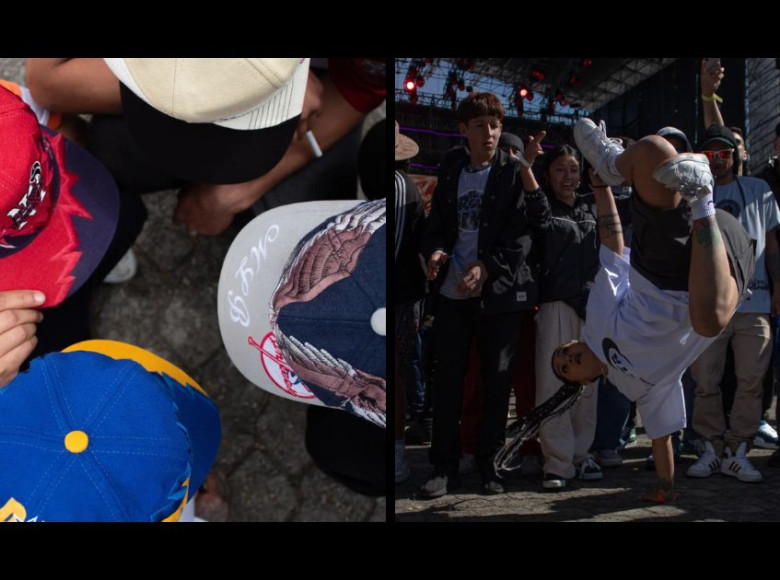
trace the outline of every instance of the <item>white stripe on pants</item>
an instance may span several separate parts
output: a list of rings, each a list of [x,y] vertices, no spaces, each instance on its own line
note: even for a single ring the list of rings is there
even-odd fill
[[[588,451],[595,435],[597,403],[597,381],[586,387],[583,395],[573,407],[561,415],[543,423],[540,429],[540,439],[544,460],[544,473],[551,473],[570,479],[576,476],[575,467],[589,456]],[[536,405],[542,403],[557,391],[562,383],[553,373],[551,365],[552,354],[559,345],[570,340],[580,339],[583,322],[572,308],[561,301],[541,304],[535,320],[537,326],[536,339]]]

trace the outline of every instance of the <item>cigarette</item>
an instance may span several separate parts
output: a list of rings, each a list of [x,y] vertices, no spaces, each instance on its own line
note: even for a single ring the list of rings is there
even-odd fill
[[[310,130],[306,132],[306,136],[315,155],[318,158],[323,156],[322,150],[321,150],[317,141],[312,131]]]

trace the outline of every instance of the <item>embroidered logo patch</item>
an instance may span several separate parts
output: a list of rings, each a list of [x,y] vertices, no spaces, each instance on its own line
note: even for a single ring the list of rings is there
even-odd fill
[[[15,206],[10,209],[3,217],[0,233],[0,248],[11,250],[19,249],[13,238],[33,234],[37,227],[46,223],[44,219],[35,219],[47,195],[47,191],[43,188],[41,166],[40,161],[35,161],[31,168],[27,192],[23,194]]]
[[[255,348],[259,351],[262,366],[266,374],[276,386],[291,396],[304,399],[311,399],[315,398],[306,386],[291,369],[284,359],[282,353],[272,332],[268,332],[259,344],[254,340],[252,336],[248,336],[248,344]]]

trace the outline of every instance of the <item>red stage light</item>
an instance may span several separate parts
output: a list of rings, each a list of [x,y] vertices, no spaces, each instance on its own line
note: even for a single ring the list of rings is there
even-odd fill
[[[546,76],[544,72],[540,69],[534,66],[531,70],[530,72],[530,76],[534,79],[540,82],[545,80]]]
[[[410,92],[414,91],[416,86],[414,81],[410,79],[408,79],[405,84],[405,87],[408,92]]]

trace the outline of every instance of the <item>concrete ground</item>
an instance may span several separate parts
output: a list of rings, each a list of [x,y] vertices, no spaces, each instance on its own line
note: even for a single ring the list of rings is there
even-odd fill
[[[183,228],[172,224],[171,217],[176,204],[176,191],[165,191],[144,196],[150,216],[134,248],[139,262],[138,275],[130,282],[116,286],[102,285],[93,303],[93,337],[125,341],[152,351],[177,365],[198,380],[219,406],[223,431],[222,443],[215,466],[224,475],[229,499],[228,521],[386,521],[386,498],[373,499],[352,492],[317,469],[306,452],[304,442],[306,405],[272,396],[245,380],[230,361],[221,342],[217,319],[216,296],[222,261],[237,230],[231,228],[220,236],[191,238]],[[24,79],[24,59],[0,58],[0,78],[22,83]],[[370,115],[366,122],[367,128],[384,116],[384,107]]]
[[[505,484],[506,494],[489,496],[481,494],[479,474],[461,476],[461,486],[453,493],[437,499],[425,499],[417,491],[431,473],[427,446],[413,446],[406,448],[412,475],[408,481],[396,487],[395,502],[395,519],[400,522],[471,521],[556,522],[560,521],[637,522],[665,521],[670,522],[695,521],[780,521],[780,468],[768,468],[767,463],[772,451],[755,448],[749,452],[749,459],[764,476],[763,483],[746,483],[719,473],[705,479],[686,478],[685,471],[696,459],[694,455],[683,455],[677,466],[676,489],[681,497],[673,504],[657,505],[640,500],[640,494],[655,488],[655,472],[646,469],[646,459],[650,452],[650,441],[641,430],[636,445],[622,451],[624,466],[604,469],[604,478],[600,482],[574,481],[563,491],[550,491],[542,489],[542,476],[510,475]]]

